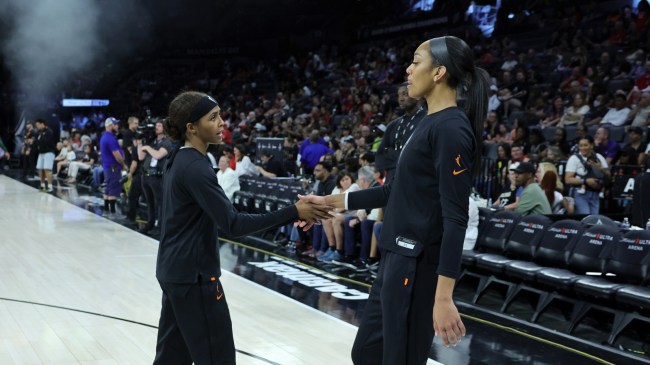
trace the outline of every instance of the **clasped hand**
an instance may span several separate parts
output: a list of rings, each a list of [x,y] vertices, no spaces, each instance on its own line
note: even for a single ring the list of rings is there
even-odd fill
[[[334,207],[326,203],[325,198],[326,197],[313,195],[310,194],[306,196],[298,195],[299,200],[296,204],[299,216],[299,220],[294,223],[295,227],[303,228],[303,231],[307,231],[315,224],[324,219],[328,219],[335,215]],[[302,209],[305,212],[301,212]]]
[[[334,207],[326,204],[324,197],[315,196],[311,195],[306,197],[299,195],[299,200],[295,205],[298,211],[298,221],[294,223],[294,226],[303,228],[304,232],[308,230],[315,224],[322,220],[331,218],[334,214],[333,212]],[[310,197],[319,198],[321,199],[313,199]]]

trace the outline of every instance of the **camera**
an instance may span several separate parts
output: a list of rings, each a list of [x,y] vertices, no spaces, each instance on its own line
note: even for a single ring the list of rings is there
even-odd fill
[[[148,145],[152,143],[156,139],[155,124],[151,123],[146,123],[138,126],[135,135],[135,139],[142,140],[144,145]]]
[[[155,126],[155,122],[151,114],[151,110],[147,108],[145,111],[145,117],[142,124],[138,126],[135,135],[135,139],[142,140],[145,145],[151,144],[156,138]]]

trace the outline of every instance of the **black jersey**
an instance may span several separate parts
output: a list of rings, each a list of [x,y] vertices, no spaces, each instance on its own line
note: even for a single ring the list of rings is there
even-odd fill
[[[455,279],[460,271],[460,263],[468,218],[469,195],[472,187],[472,169],[474,160],[475,142],[471,124],[463,110],[456,107],[450,107],[423,118],[403,149],[397,165],[395,180],[391,185],[350,193],[348,199],[348,209],[387,206],[379,244],[383,249],[402,254],[408,254],[408,250],[421,244],[426,254],[427,259],[438,265],[437,273]]]
[[[158,253],[156,275],[159,281],[174,283],[196,283],[199,277],[217,277],[221,275],[218,246],[218,231],[229,237],[234,237],[249,234],[293,221],[298,218],[297,209],[292,205],[277,211],[265,214],[246,214],[237,212],[219,185],[217,178],[208,159],[194,148],[182,148],[174,151],[168,160],[163,177],[163,194],[161,216],[161,239]]]

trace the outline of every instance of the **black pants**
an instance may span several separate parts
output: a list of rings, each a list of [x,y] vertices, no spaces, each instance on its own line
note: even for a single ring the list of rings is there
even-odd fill
[[[135,220],[137,212],[139,199],[143,195],[142,178],[142,173],[136,172],[133,176],[131,184],[128,195],[128,205],[127,218],[130,220]]]
[[[402,256],[388,251],[383,254],[377,278],[373,284],[355,340],[352,350],[352,360],[355,365],[419,365],[426,364],[434,336],[433,319],[433,307],[437,282],[436,266],[423,259],[424,254],[417,258]]]
[[[153,228],[160,211],[162,200],[161,201],[162,193],[162,176],[147,176],[145,175],[142,180],[142,191],[145,197],[147,203],[148,211],[147,217],[148,221],[146,227],[148,230]]]
[[[176,284],[159,282],[163,291],[161,315],[159,325],[154,365],[189,365],[193,363],[197,365],[226,365],[235,364],[235,352],[231,320],[226,300],[220,280],[217,278],[213,281],[208,280],[193,284]]]

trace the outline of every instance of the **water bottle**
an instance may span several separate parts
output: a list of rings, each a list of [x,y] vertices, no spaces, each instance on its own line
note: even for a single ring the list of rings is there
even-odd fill
[[[630,224],[628,219],[626,216],[621,224],[621,228],[625,229],[629,229],[630,228]]]
[[[650,231],[650,217],[647,222],[645,227],[646,231]]]

